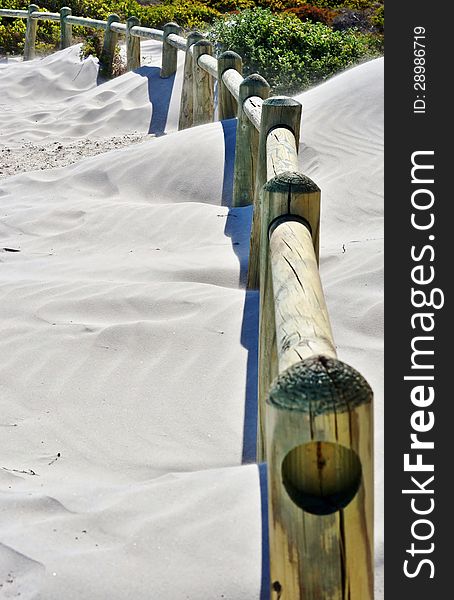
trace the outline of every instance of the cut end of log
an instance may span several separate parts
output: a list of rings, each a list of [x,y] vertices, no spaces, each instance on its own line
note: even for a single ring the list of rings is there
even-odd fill
[[[247,85],[247,84],[256,86],[258,89],[258,87],[262,87],[267,89],[271,88],[270,87],[267,81],[260,75],[256,73],[255,73],[246,77],[243,81],[242,85]]]
[[[195,51],[197,49],[212,48],[212,44],[209,40],[205,39],[202,39],[194,43],[194,47]],[[198,53],[200,54],[204,53],[203,51],[201,52]]]
[[[166,32],[166,30],[172,30],[173,33],[173,30],[181,30],[181,28],[177,23],[173,22],[168,22],[170,23],[166,23],[163,28],[164,32]]]
[[[291,106],[293,107],[297,107],[301,106],[301,103],[294,99],[286,96],[274,96],[267,99],[264,103],[264,105],[276,107],[277,106],[283,106],[287,107]]]
[[[233,51],[228,50],[228,51],[223,52],[218,58],[219,60],[222,59],[235,61],[238,60],[242,60],[240,56],[240,55]]]
[[[267,400],[270,405],[279,409],[310,413],[314,416],[335,412],[344,412],[372,401],[372,391],[368,383],[360,373],[348,365],[336,359],[319,356],[315,356],[295,364],[277,377],[271,386]]]
[[[266,182],[263,189],[266,191],[275,193],[286,192],[290,185],[292,188],[292,192],[301,193],[307,193],[320,192],[319,187],[307,176],[301,173],[287,171],[280,174]]]

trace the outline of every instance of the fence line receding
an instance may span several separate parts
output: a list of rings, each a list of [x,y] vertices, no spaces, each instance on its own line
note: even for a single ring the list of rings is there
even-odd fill
[[[219,119],[237,118],[233,195],[233,207],[254,204],[249,263],[248,288],[260,290],[257,460],[267,462],[270,546],[271,596],[274,600],[373,600],[373,438],[372,391],[360,373],[338,360],[318,268],[320,225],[320,190],[314,182],[299,171],[298,157],[302,104],[284,96],[271,97],[268,82],[256,73],[243,78],[241,57],[229,50],[215,59],[213,45],[199,31],[184,35],[178,24],[168,22],[163,31],[141,26],[137,17],[131,16],[124,25],[114,13],[105,21],[74,16],[66,6],[59,13],[41,12],[35,4],[24,10],[0,10],[0,17],[21,18],[27,21],[23,60],[34,58],[38,20],[60,21],[62,50],[72,44],[72,26],[84,26],[105,31],[99,69],[111,77],[118,35],[126,36],[127,70],[141,67],[140,39],[154,39],[163,43],[161,77],[168,78],[176,74],[178,50],[186,53],[180,107],[179,130],[214,121],[215,111],[214,85],[217,80]]]

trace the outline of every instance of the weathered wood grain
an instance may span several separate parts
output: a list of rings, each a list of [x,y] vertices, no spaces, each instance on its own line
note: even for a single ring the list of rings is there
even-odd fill
[[[24,54],[23,60],[26,61],[33,59],[35,56],[35,49],[37,26],[37,21],[31,17],[32,13],[38,11],[38,6],[33,4],[28,6],[27,13],[26,31],[25,35]]]
[[[279,373],[276,337],[276,328],[274,298],[269,252],[269,227],[276,219],[285,215],[292,215],[303,219],[308,222],[312,232],[313,245],[318,248],[320,208],[320,190],[313,181],[299,173],[283,173],[267,182],[263,188],[259,205],[261,213],[259,221],[261,230],[257,238],[257,243],[260,290],[259,348],[258,417],[257,454],[259,460],[265,460],[265,399],[272,381]]]
[[[167,42],[167,37],[171,34],[175,34],[179,35],[181,32],[181,27],[174,23],[167,23],[163,29],[162,63],[160,74],[161,78],[167,78],[175,74],[177,69],[177,61],[178,49]]]
[[[140,26],[135,26],[131,28],[130,33],[133,36],[145,39],[150,39],[158,41],[163,41],[163,31],[151,28],[148,28]]]
[[[236,109],[235,116],[237,116],[238,108],[238,104],[240,92],[240,86],[244,79],[241,73],[235,69],[231,68],[223,71],[222,78],[222,82],[225,87],[236,101],[235,105]]]
[[[362,376],[355,370],[334,358],[316,356],[296,363],[280,374],[271,387],[266,407],[271,588],[271,599],[279,600],[373,600],[373,461],[372,391]]]
[[[264,78],[257,74],[253,74],[245,78],[239,86],[238,115],[235,155],[233,191],[233,206],[244,206],[253,203],[255,184],[255,175],[257,168],[259,133],[244,111],[244,104],[247,99],[251,97],[267,98],[269,95],[270,87]]]
[[[134,36],[130,33],[132,28],[140,25],[140,21],[136,16],[132,16],[127,19],[126,26],[126,50],[127,58],[126,65],[127,71],[131,71],[136,69],[141,66],[140,44],[140,38]]]
[[[111,31],[117,33],[125,35],[126,33],[127,28],[126,24],[120,23],[119,20],[116,22],[111,23],[110,28]]]
[[[180,103],[179,124],[178,129],[181,130],[191,127],[193,124],[193,56],[191,50],[192,45],[203,38],[203,34],[194,30],[188,35],[185,58],[183,81]]]
[[[209,74],[210,74],[213,79],[217,79],[218,72],[218,68],[217,59],[213,56],[207,53],[204,53],[198,57],[198,66],[204,70]]]
[[[187,43],[186,39],[180,35],[174,34],[176,33],[172,33],[168,35],[166,39],[168,44],[181,51],[186,51]]]
[[[2,9],[0,9],[0,17],[15,18],[25,18],[25,20],[28,16],[28,11],[26,10],[3,9]]]
[[[258,146],[258,153],[255,178],[253,223],[251,232],[250,255],[248,275],[248,288],[257,289],[259,285],[259,277],[260,273],[259,262],[260,216],[259,206],[261,190],[267,179],[267,145],[268,135],[273,128],[280,127],[288,128],[294,134],[298,148],[302,108],[300,103],[293,99],[281,96],[265,99],[262,105],[261,121]]]
[[[293,132],[286,128],[277,127],[271,130],[267,138],[267,181],[280,174],[286,172],[296,172],[299,170],[298,159],[298,146]]]
[[[36,11],[30,14],[31,18],[38,20],[51,21],[60,21],[60,13],[46,12],[42,12]]]
[[[114,56],[118,39],[118,33],[112,29],[112,24],[119,21],[119,16],[115,14],[109,14],[107,21],[107,25],[104,36],[103,46],[100,59],[100,73],[106,77],[112,77]]]
[[[223,80],[223,76],[226,71],[231,70],[238,73],[242,79],[242,59],[238,54],[232,51],[228,51],[221,54],[218,59],[218,72],[217,76],[218,84],[218,116],[219,120],[235,118],[238,112],[239,85],[238,88],[238,96],[233,95]]]
[[[72,45],[72,25],[67,22],[67,17],[71,16],[72,10],[68,7],[62,7],[60,10],[60,48],[64,49]]]
[[[212,56],[213,52],[212,44],[208,40],[202,39],[191,46],[193,58],[193,124],[194,126],[212,122],[214,117],[214,92],[213,77],[198,64],[199,58],[203,55],[207,55]]]
[[[73,25],[84,26],[97,29],[105,30],[107,27],[107,21],[82,17],[72,16],[67,17],[67,23]]]

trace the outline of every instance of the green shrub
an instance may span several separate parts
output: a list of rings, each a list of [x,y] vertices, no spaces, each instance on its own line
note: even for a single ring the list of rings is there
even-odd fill
[[[106,20],[109,14],[114,13],[118,14],[121,21],[125,22],[128,17],[133,15],[139,18],[143,26],[161,28],[167,22],[176,21],[183,27],[188,29],[197,28],[204,28],[211,22],[220,15],[219,11],[203,2],[198,0],[164,0],[162,4],[151,6],[142,6],[134,0],[45,0],[39,10],[54,12],[59,12],[62,6],[67,6],[72,9],[72,15]],[[25,20],[5,18],[0,18],[0,44],[7,52],[19,52],[23,50],[25,31]],[[52,51],[58,48],[60,32],[59,23],[47,21],[39,21],[37,29],[37,39],[36,50],[46,49]],[[26,9],[30,2],[26,0],[2,0],[2,8]],[[73,39],[83,39],[87,32],[86,27],[73,26]],[[241,2],[250,0],[238,0]]]
[[[5,53],[19,53],[23,51],[25,36],[25,32],[26,28],[25,21],[18,19],[9,19],[9,23],[5,24],[6,18],[0,24],[0,45]]]
[[[246,74],[257,72],[264,76],[273,88],[273,92],[290,94],[304,89],[331,76],[336,72],[367,58],[372,55],[371,47],[368,38],[353,31],[335,31],[323,24],[302,21],[290,14],[275,15],[270,10],[257,8],[221,18],[212,26],[208,35],[216,43],[218,51],[233,50],[239,53],[243,58]]]

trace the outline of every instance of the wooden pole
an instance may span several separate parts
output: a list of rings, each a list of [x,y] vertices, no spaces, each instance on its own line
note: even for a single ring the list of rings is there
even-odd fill
[[[281,373],[272,386],[266,404],[271,590],[272,600],[373,600],[373,457],[372,391],[362,376],[349,366],[333,358],[316,356],[296,363]]]
[[[187,40],[187,47],[185,55],[184,74],[180,104],[179,125],[179,131],[190,127],[193,125],[193,58],[190,49],[193,44],[203,39],[203,34],[199,32],[195,31],[189,34]]]
[[[276,335],[274,297],[269,256],[269,240],[268,231],[271,224],[276,219],[284,215],[292,215],[307,221],[311,230],[314,243],[318,248],[320,208],[320,191],[317,185],[307,177],[298,173],[284,173],[268,181],[263,189],[260,203],[261,215],[258,221],[262,227],[257,242],[257,266],[260,270],[259,358],[258,407],[257,456],[259,462],[266,460],[265,437],[265,399],[272,381],[277,376],[279,371],[276,344]]]
[[[106,77],[111,78],[113,73],[113,64],[118,37],[118,33],[111,30],[111,24],[115,22],[120,22],[120,17],[116,14],[110,14],[107,19],[107,25],[104,36],[103,46],[100,59],[100,73]]]
[[[31,14],[39,10],[39,6],[32,4],[27,7],[28,14],[26,24],[26,29],[24,49],[24,56],[23,60],[26,61],[33,59],[35,56],[35,49],[37,26],[37,20],[31,18]]]
[[[214,117],[214,92],[213,77],[198,65],[198,58],[204,54],[213,55],[213,45],[207,40],[203,39],[193,44],[193,124],[194,126],[212,122]]]
[[[132,27],[140,25],[140,21],[136,16],[132,16],[127,19],[126,26],[126,42],[127,64],[127,71],[131,71],[140,68],[141,64],[140,47],[140,38],[129,34]]]
[[[64,49],[72,45],[72,25],[67,23],[66,22],[66,17],[71,16],[72,12],[71,8],[67,7],[62,7],[60,10],[60,48]]]
[[[301,104],[292,98],[282,97],[273,97],[263,101],[258,148],[258,154],[255,183],[254,198],[254,207],[248,277],[248,288],[257,289],[259,285],[259,257],[260,250],[258,246],[260,237],[260,212],[258,208],[260,194],[263,186],[267,180],[267,143],[268,135],[273,128],[280,127],[288,128],[294,135],[298,149],[299,144],[301,117],[302,109]]]
[[[160,75],[160,77],[165,78],[169,77],[175,74],[177,69],[177,61],[178,49],[167,43],[167,36],[173,33],[179,35],[183,29],[175,23],[167,23],[163,28],[164,35],[163,36],[162,59],[162,65]]]
[[[244,79],[240,86],[237,117],[238,117],[236,139],[233,192],[233,200],[232,202],[234,207],[252,204],[254,196],[255,184],[255,176],[257,168],[257,163],[259,136],[258,132],[245,113],[243,107],[246,100],[251,97],[258,97],[264,99],[269,97],[270,87],[264,78],[257,74],[252,74]]]
[[[218,116],[219,120],[231,119],[236,117],[238,112],[237,100],[232,95],[225,85],[222,79],[222,76],[225,71],[229,69],[234,69],[242,75],[242,59],[238,54],[232,51],[226,51],[219,56],[218,61]]]

